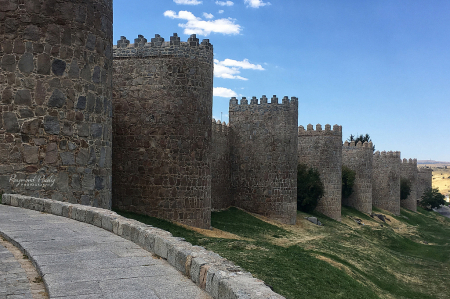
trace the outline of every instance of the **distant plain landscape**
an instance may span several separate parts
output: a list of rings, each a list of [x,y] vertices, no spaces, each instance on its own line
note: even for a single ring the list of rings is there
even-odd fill
[[[432,169],[433,173],[433,180],[432,182],[433,188],[439,188],[439,190],[442,194],[446,195],[450,193],[450,162],[445,162],[429,160],[418,160],[418,167],[428,167]]]

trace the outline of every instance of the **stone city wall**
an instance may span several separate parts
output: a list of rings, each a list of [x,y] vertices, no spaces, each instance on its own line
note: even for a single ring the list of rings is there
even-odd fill
[[[282,104],[278,103],[278,98],[274,96],[269,104],[267,99],[264,95],[258,104],[258,98],[253,97],[249,103],[244,96],[239,105],[236,97],[230,100],[229,112],[230,126],[234,135],[232,145],[232,183],[235,194],[234,199],[235,205],[248,211],[266,216],[284,223],[295,224],[296,220],[296,194],[297,190],[296,179],[297,136],[296,131],[298,115],[298,99],[293,96],[290,100],[287,96],[282,99]]]
[[[407,179],[410,183],[411,190],[409,195],[407,199],[401,200],[401,207],[408,209],[415,212],[417,211],[417,202],[418,176],[417,159],[403,159],[401,166],[401,178]]]
[[[228,208],[233,205],[233,193],[231,181],[231,149],[232,131],[229,125],[224,122],[223,123],[219,120],[216,122],[213,118],[212,125],[212,141],[211,188],[211,206],[212,210],[222,210]]]
[[[372,142],[364,142],[366,143],[359,142],[355,145],[355,141],[349,142],[346,141],[343,146],[342,151],[342,165],[347,167],[355,171],[355,180],[353,188],[353,193],[347,198],[342,198],[342,203],[345,205],[350,206],[364,213],[371,214],[372,212],[372,173],[373,151],[373,147]]]
[[[378,151],[374,153],[373,162],[372,200],[374,206],[391,212],[396,215],[400,215],[400,181],[401,167],[400,152],[394,152],[390,151],[386,153],[385,151],[381,152]]]
[[[0,191],[17,193],[107,208],[111,208],[111,183],[112,73],[112,0],[75,0],[71,1],[35,0],[20,1],[14,0],[1,0],[0,6]]]
[[[427,188],[432,188],[432,170],[431,168],[427,168],[421,167],[422,168],[418,168],[417,193],[416,192],[417,198],[420,202],[422,196]]]
[[[197,227],[210,228],[211,191],[211,135],[213,76],[213,48],[207,39],[200,42],[194,34],[185,43],[175,33],[167,43],[158,34],[149,42],[142,36],[138,37],[133,45],[123,36],[114,49],[114,85],[113,92],[114,104],[113,185],[114,207],[125,210],[171,220]]]
[[[322,182],[324,186],[324,196],[320,199],[316,210],[340,222],[341,218],[342,167],[342,126],[334,125],[332,130],[329,124],[325,125],[325,130],[322,130],[322,126],[318,124],[315,131],[310,123],[305,131],[303,126],[298,126],[298,163],[307,165],[319,171]]]

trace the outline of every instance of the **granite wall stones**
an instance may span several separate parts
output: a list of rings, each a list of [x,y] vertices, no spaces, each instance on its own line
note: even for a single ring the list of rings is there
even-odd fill
[[[0,6],[0,191],[12,192],[107,208],[111,208],[111,138],[112,116],[111,102],[112,94],[112,0],[74,0],[70,1],[36,0],[19,1],[15,0],[1,0]],[[81,159],[85,152],[89,152],[89,159]],[[96,180],[104,183],[95,185]]]
[[[349,142],[346,141],[342,148],[342,165],[347,167],[355,171],[355,180],[353,188],[353,193],[347,198],[342,198],[342,203],[345,205],[350,206],[364,213],[371,214],[372,212],[372,173],[373,151],[373,147],[372,143],[364,142],[366,143],[359,142],[355,145],[355,141]]]
[[[284,223],[295,224],[296,220],[296,178],[297,136],[296,131],[298,115],[298,99],[294,97],[290,99],[285,96],[280,104],[276,96],[272,97],[270,104],[264,95],[259,102],[256,97],[251,98],[250,105],[245,97],[241,100],[240,105],[235,97],[230,100],[229,112],[230,126],[234,135],[231,143],[232,153],[231,170],[234,205],[248,211],[266,216]]]
[[[231,173],[232,169],[231,160],[231,143],[233,139],[233,133],[231,128],[224,122],[218,121],[216,122],[213,118],[212,125],[212,150],[211,157],[212,155],[211,174],[211,208],[214,210],[220,210],[225,209],[233,205],[233,198],[234,194],[231,182]]]
[[[210,229],[211,189],[211,133],[213,77],[213,48],[207,39],[200,42],[194,34],[185,43],[175,33],[168,42],[158,35],[149,42],[142,36],[138,37],[133,45],[123,36],[114,48],[114,123],[113,127],[114,141],[113,156],[114,162],[113,193],[114,201],[113,205],[118,208],[152,216],[172,220],[189,225]]]
[[[315,131],[310,123],[305,131],[303,126],[298,126],[298,163],[307,165],[319,171],[324,188],[324,196],[320,199],[316,210],[324,214],[329,217],[339,221],[341,220],[342,167],[342,126],[334,125],[332,130],[329,124],[325,125],[325,130],[322,130],[322,126],[318,124]]]
[[[374,153],[373,160],[372,200],[374,206],[391,212],[396,215],[400,215],[400,183],[401,167],[400,152],[380,152],[378,151]]]
[[[422,168],[418,168],[418,174],[417,191],[416,196],[417,194],[417,200],[420,200],[426,189],[431,188],[432,188],[432,169],[430,168],[420,167]]]
[[[410,183],[411,190],[408,198],[400,201],[401,207],[408,209],[412,211],[417,211],[417,206],[418,176],[417,159],[403,159],[401,166],[401,178],[407,179]]]

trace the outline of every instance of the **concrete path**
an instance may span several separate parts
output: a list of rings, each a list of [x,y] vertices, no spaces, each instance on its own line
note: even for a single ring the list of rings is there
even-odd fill
[[[207,299],[212,298],[199,288],[189,279],[176,270],[164,260],[158,258],[131,242],[100,228],[66,218],[15,207],[0,205],[0,234],[4,236],[25,250],[37,267],[41,274],[48,289],[50,298],[85,299],[91,298],[100,299],[104,298],[131,299],[196,298]],[[0,285],[0,299],[2,293]]]
[[[437,209],[435,209],[433,210],[444,216],[450,218],[450,208],[447,206],[441,206]]]

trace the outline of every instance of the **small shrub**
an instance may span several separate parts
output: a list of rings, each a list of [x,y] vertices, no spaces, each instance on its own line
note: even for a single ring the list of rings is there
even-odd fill
[[[303,164],[299,164],[297,174],[297,209],[301,211],[309,213],[315,209],[320,199],[324,193],[324,187],[321,181],[319,172],[315,169],[309,167]]]
[[[353,170],[345,166],[342,166],[342,197],[344,198],[348,198],[353,192],[353,188],[356,176],[356,172]]]
[[[441,205],[445,205],[445,197],[444,195],[440,193],[438,188],[428,188],[424,193],[421,198],[420,204],[424,209],[428,210],[432,210],[433,208],[437,208]]]
[[[411,192],[411,181],[406,178],[401,178],[400,183],[400,199],[403,200],[407,199]]]

